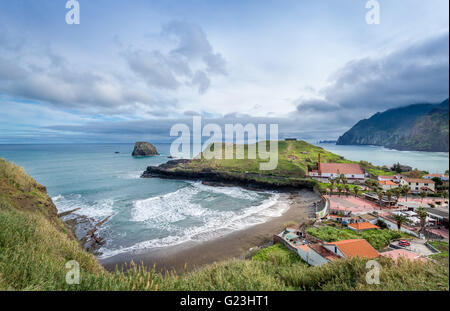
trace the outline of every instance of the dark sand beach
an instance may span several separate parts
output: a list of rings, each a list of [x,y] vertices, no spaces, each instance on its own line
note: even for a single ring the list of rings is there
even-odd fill
[[[308,211],[314,202],[320,201],[320,197],[312,191],[303,190],[296,193],[282,193],[277,204],[289,204],[289,208],[282,216],[269,218],[265,223],[258,224],[245,229],[234,231],[223,236],[205,241],[192,241],[173,246],[164,247],[145,250],[138,253],[126,253],[103,259],[98,260],[107,270],[113,270],[116,266],[121,267],[126,263],[128,264],[132,261],[137,264],[142,263],[149,268],[155,265],[157,270],[165,271],[174,269],[179,273],[192,270],[200,267],[204,265],[233,258],[243,258],[250,248],[263,245],[272,240],[274,235],[280,232],[284,229],[283,225],[290,221],[302,224],[308,220]]]

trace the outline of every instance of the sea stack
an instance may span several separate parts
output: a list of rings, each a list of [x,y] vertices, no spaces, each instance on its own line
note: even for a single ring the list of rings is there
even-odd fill
[[[158,153],[155,147],[155,146],[150,143],[146,142],[136,142],[134,148],[133,153],[132,151],[132,156],[147,156],[158,155]]]

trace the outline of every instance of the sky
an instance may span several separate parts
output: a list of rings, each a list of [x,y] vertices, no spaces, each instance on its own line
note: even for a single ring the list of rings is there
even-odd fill
[[[179,0],[151,1],[78,0],[80,7],[80,24],[66,24],[66,0],[16,0],[0,2],[0,143],[128,143],[140,140],[155,142],[171,142],[170,127],[177,123],[192,124],[192,116],[201,115],[204,123],[278,124],[280,137],[295,137],[307,140],[336,139],[360,120],[387,109],[417,103],[439,103],[449,97],[449,2],[445,0],[379,0],[380,24],[366,23],[366,0],[244,0]]]

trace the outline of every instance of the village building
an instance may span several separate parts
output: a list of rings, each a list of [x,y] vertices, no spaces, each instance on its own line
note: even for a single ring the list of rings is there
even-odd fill
[[[386,176],[379,176],[377,177],[378,181],[390,181],[398,184],[404,176],[397,174],[396,175]]]
[[[398,184],[390,180],[385,180],[381,181],[378,181],[378,183],[381,188],[386,191],[389,190],[396,188],[399,186]]]
[[[363,182],[367,176],[359,164],[353,163],[322,163],[320,154],[319,152],[318,159],[318,170],[311,170],[308,175],[315,179],[323,182],[327,182],[331,179],[341,177],[339,176],[344,175],[348,182],[351,183],[358,181]]]
[[[442,180],[443,181],[447,181],[448,183],[449,179],[449,176],[444,174],[428,174],[423,176],[424,179],[430,179],[430,180],[434,178],[438,178]]]
[[[431,192],[431,193],[435,192],[435,182],[431,180],[427,179],[409,178],[403,178],[400,183],[400,185],[404,186],[405,185],[409,186],[411,192],[414,193],[427,192]]]
[[[358,222],[356,223],[348,224],[348,228],[354,231],[359,233],[360,232],[370,230],[379,229],[379,227],[369,222]]]
[[[323,245],[328,250],[342,258],[351,258],[355,257],[366,258],[371,259],[379,257],[379,253],[364,239],[352,239],[348,240],[345,240],[333,242],[329,242]]]

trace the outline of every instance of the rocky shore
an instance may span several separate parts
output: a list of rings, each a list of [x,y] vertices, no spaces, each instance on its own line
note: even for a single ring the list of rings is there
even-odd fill
[[[143,178],[150,178],[154,177],[174,179],[201,180],[205,183],[212,183],[224,186],[226,185],[237,186],[250,189],[269,190],[296,191],[301,189],[314,190],[315,182],[308,179],[296,179],[277,176],[249,173],[231,172],[214,170],[207,168],[199,170],[195,170],[184,168],[192,160],[182,159],[180,160],[172,160],[158,166],[148,166],[141,176]]]

